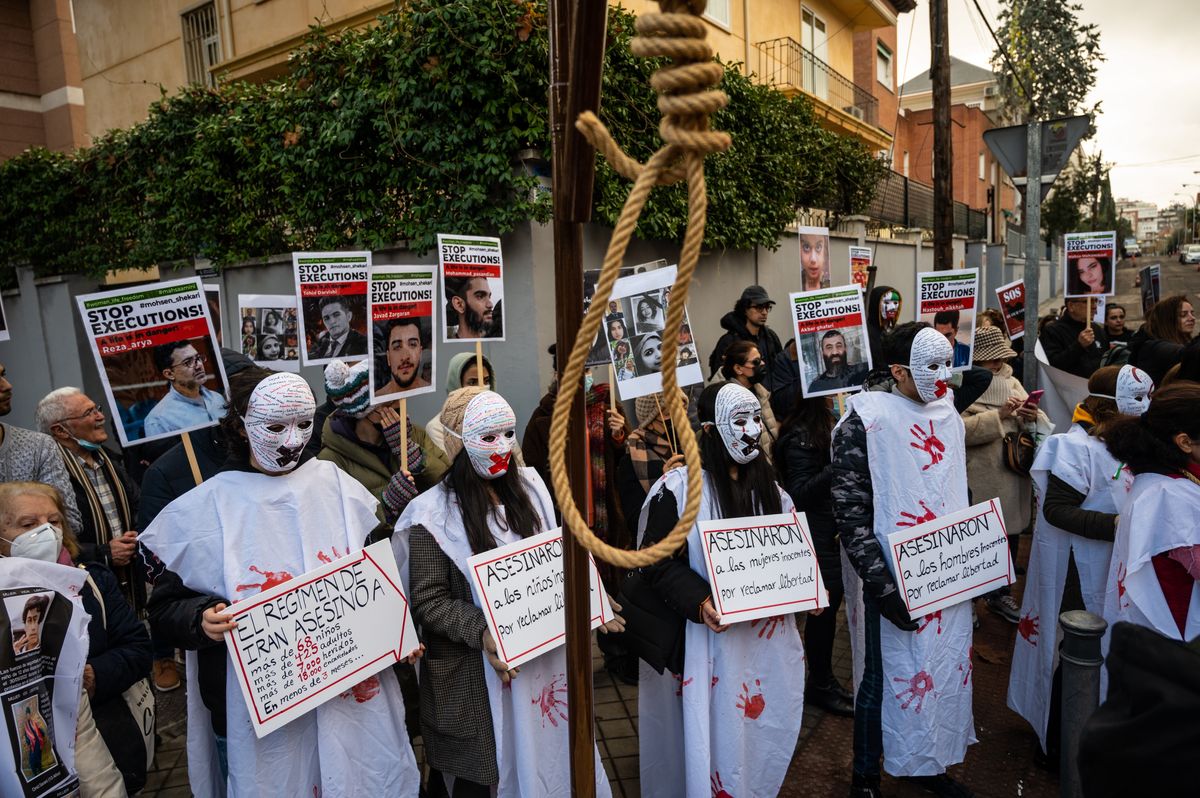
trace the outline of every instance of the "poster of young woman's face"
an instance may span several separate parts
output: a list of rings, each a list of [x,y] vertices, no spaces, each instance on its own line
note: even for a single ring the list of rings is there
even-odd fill
[[[799,242],[802,285],[802,291],[816,290],[831,286],[831,278],[829,229],[824,227],[800,227],[799,232]]]

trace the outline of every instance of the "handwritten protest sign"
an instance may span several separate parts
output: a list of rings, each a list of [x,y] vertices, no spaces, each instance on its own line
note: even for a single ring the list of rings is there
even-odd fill
[[[226,634],[226,644],[258,738],[263,736],[310,711],[412,653],[420,646],[389,541],[382,541],[234,604],[227,611],[239,626]]]
[[[484,609],[488,627],[497,645],[498,656],[511,667],[517,667],[565,643],[565,604],[562,547],[562,530],[558,528],[467,558],[473,591]],[[591,629],[613,620],[612,610],[603,591],[595,564],[589,554],[590,612]]]
[[[237,340],[241,347],[241,352],[261,366],[275,370],[299,372],[298,319],[295,295],[252,295],[238,296],[240,324]]]
[[[371,403],[378,404],[434,391],[436,370],[436,348],[433,336],[436,298],[435,275],[432,266],[376,266],[370,271],[369,312],[372,328],[370,345]]]
[[[197,277],[76,297],[109,405],[122,446],[130,446],[216,425],[225,413],[226,378],[204,288]]]
[[[1016,581],[999,499],[993,499],[912,527],[901,529],[888,536],[889,556],[896,579],[910,614],[914,619],[979,596]]]
[[[959,269],[950,271],[921,272],[917,274],[917,293],[918,299],[917,320],[925,322],[950,339],[954,350],[952,366],[952,371],[965,371],[971,367],[977,307],[978,269]]]
[[[702,550],[716,607],[723,623],[734,623],[826,607],[829,599],[819,568],[805,516],[796,512],[770,515],[715,520],[699,523]]]
[[[505,341],[503,311],[503,259],[500,238],[488,237],[438,234],[439,263],[443,288],[444,310],[443,341],[448,343],[452,341],[486,339],[492,341]]]
[[[1066,297],[1094,297],[1115,294],[1116,235],[1114,231],[1069,233],[1064,236],[1064,277]]]
[[[851,281],[865,291],[869,280],[869,271],[872,264],[873,253],[870,247],[849,246],[850,274]]]
[[[995,289],[1007,335],[1010,339],[1014,341],[1024,336],[1025,318],[1025,287],[1023,278]]]
[[[804,398],[859,391],[872,367],[869,343],[866,332],[862,291],[856,284],[833,288],[789,294],[789,305],[794,325],[801,378],[801,387]]]
[[[293,258],[297,302],[300,313],[300,341],[303,366],[324,365],[335,359],[354,361],[362,360],[368,355],[367,324],[367,281],[372,257],[370,252],[295,252]]]

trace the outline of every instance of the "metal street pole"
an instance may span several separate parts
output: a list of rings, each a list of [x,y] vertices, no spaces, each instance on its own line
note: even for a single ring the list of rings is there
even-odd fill
[[[1023,384],[1027,391],[1037,390],[1037,365],[1035,351],[1037,323],[1039,315],[1039,293],[1040,259],[1042,244],[1040,237],[1041,173],[1041,123],[1031,111],[1027,126],[1027,178],[1025,196],[1025,224],[1026,246],[1024,276],[1026,297],[1025,314],[1026,333],[1023,337],[1024,367],[1024,377]]]
[[[934,214],[934,270],[948,270],[953,268],[953,248],[954,216],[949,44],[948,39],[948,0],[930,0],[930,17],[932,56],[930,75],[932,84],[934,143],[933,160]]]
[[[552,0],[549,7],[550,51],[550,100],[552,139],[553,232],[555,267],[556,335],[559,366],[564,368],[583,317],[583,224],[590,219],[594,172],[594,150],[574,127],[574,121],[583,110],[598,112],[607,18],[606,0]],[[595,796],[594,720],[590,618],[590,595],[587,551],[569,534],[563,534],[569,745],[572,795],[587,798]],[[565,385],[559,380],[559,391],[570,391],[576,396],[570,413],[567,463],[574,496],[558,497],[560,502],[572,500],[581,508],[587,503],[585,444],[586,428],[582,384]]]

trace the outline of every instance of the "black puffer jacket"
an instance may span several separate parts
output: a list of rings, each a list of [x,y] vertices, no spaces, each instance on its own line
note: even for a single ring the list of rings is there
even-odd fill
[[[1049,364],[1054,367],[1083,378],[1088,379],[1101,365],[1102,356],[1110,349],[1104,327],[1094,323],[1090,324],[1096,337],[1093,344],[1086,349],[1080,346],[1077,339],[1085,325],[1066,315],[1045,327],[1039,337]]]
[[[840,554],[831,498],[832,470],[829,448],[815,446],[806,430],[794,427],[783,432],[773,448],[773,458],[780,483],[792,498],[797,510],[805,514],[813,539],[813,543],[825,585],[841,585],[841,569]]]
[[[1143,327],[1134,335],[1129,344],[1129,358],[1128,363],[1146,372],[1154,381],[1156,385],[1160,384],[1168,371],[1182,360],[1185,350],[1194,349],[1197,344],[1196,340],[1187,345],[1150,337]]]
[[[720,323],[726,331],[718,341],[709,358],[710,380],[714,377],[722,367],[725,353],[732,344],[740,340],[744,340],[756,345],[764,363],[768,365],[768,369],[782,351],[783,347],[777,334],[767,326],[763,326],[756,335],[751,333],[746,326],[744,315],[737,311],[731,311],[723,316]],[[772,379],[769,372],[763,384],[768,390],[773,390]]]

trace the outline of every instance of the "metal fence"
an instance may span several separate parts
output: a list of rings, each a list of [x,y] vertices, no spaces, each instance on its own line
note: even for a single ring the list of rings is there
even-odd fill
[[[834,107],[873,126],[878,126],[878,101],[866,90],[860,87],[790,37],[782,37],[756,44],[759,55],[758,76],[767,83],[781,89],[791,87],[801,89]]]
[[[875,197],[868,211],[868,215],[885,223],[902,227],[932,229],[934,224],[934,196],[932,187],[911,180],[898,172],[889,170],[889,174],[882,180],[877,188]],[[971,209],[964,203],[955,201],[954,206],[954,233],[970,240],[988,240],[988,215],[986,210]]]

